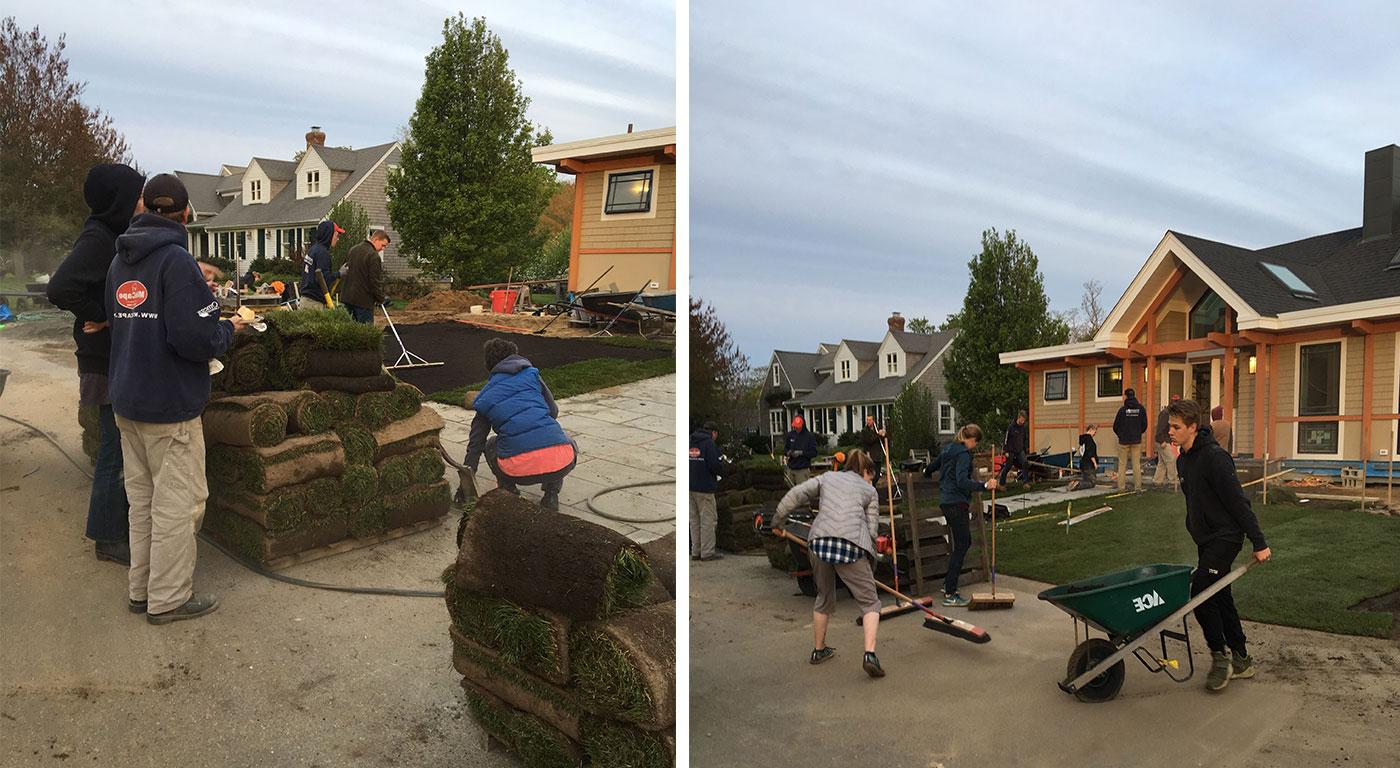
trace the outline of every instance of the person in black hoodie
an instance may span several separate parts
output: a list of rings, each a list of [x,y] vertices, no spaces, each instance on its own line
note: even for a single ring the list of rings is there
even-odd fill
[[[1179,478],[1186,501],[1186,527],[1198,549],[1198,565],[1192,577],[1191,594],[1195,596],[1228,574],[1247,536],[1253,545],[1253,560],[1263,562],[1270,558],[1271,552],[1237,476],[1233,458],[1216,440],[1209,425],[1201,423],[1200,405],[1192,400],[1179,400],[1168,405],[1170,439],[1182,450],[1177,460]],[[1212,655],[1212,664],[1205,686],[1214,693],[1222,690],[1232,678],[1250,678],[1255,672],[1254,662],[1247,652],[1246,639],[1228,585],[1194,611]]]
[[[998,478],[998,484],[1005,486],[1009,470],[1014,466],[1018,468],[1018,473],[1027,470],[1028,432],[1026,426],[1027,414],[1026,410],[1020,410],[1016,418],[1007,428],[1005,435],[1005,457]]]
[[[84,185],[84,198],[91,212],[67,257],[58,267],[47,286],[48,299],[56,307],[74,313],[73,337],[76,343],[79,377],[79,407],[99,409],[99,450],[94,467],[85,534],[93,542],[96,558],[129,566],[128,523],[128,502],[122,480],[123,466],[119,432],[108,395],[108,371],[112,341],[104,299],[107,273],[116,251],[116,238],[127,230],[141,194],[144,177],[125,164],[101,164],[91,168]]]
[[[1124,392],[1124,405],[1120,407],[1114,421],[1113,428],[1118,442],[1117,451],[1117,488],[1121,493],[1126,487],[1126,472],[1130,462],[1133,468],[1135,491],[1141,491],[1143,486],[1140,445],[1147,428],[1147,418],[1145,408],[1137,399],[1134,390],[1130,388]]]
[[[705,561],[720,559],[724,556],[715,553],[715,532],[717,517],[715,491],[723,469],[722,459],[716,444],[718,429],[714,423],[706,422],[701,429],[692,433],[689,446],[690,546],[692,560]]]
[[[888,433],[886,428],[877,424],[873,415],[866,415],[864,427],[858,437],[858,443],[860,447],[870,458],[875,465],[876,469],[874,480],[877,486],[883,475],[886,462],[884,446],[888,438]]]
[[[112,338],[109,393],[122,441],[130,530],[129,611],[146,614],[148,622],[160,625],[213,612],[218,603],[214,594],[193,594],[193,574],[196,557],[195,535],[201,525],[208,494],[201,415],[210,395],[209,361],[225,352],[242,320],[220,320],[220,309],[192,255],[185,249],[188,195],[181,180],[171,174],[158,174],[147,183],[143,192],[145,210],[117,240],[117,253],[108,273],[105,298]]]
[[[304,309],[321,308],[325,307],[325,291],[322,287],[322,279],[328,289],[333,281],[331,249],[336,243],[343,229],[328,219],[319,223],[315,231],[313,241],[303,258],[303,275],[298,287],[302,300],[300,308]]]

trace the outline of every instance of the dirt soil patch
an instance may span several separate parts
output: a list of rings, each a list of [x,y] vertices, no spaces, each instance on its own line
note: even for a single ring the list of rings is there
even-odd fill
[[[472,305],[481,305],[489,309],[490,301],[488,297],[465,291],[439,290],[427,294],[409,302],[405,309],[412,311],[434,311],[469,312]]]
[[[409,350],[433,362],[442,361],[446,365],[428,368],[394,370],[395,376],[430,394],[485,381],[489,374],[482,356],[482,347],[487,339],[499,336],[514,342],[522,355],[538,368],[545,369],[594,358],[617,358],[631,361],[656,359],[673,355],[673,351],[613,346],[596,339],[563,339],[531,334],[515,334],[449,322],[399,327],[399,332]],[[397,344],[390,335],[385,342],[385,363],[392,364],[400,354]]]

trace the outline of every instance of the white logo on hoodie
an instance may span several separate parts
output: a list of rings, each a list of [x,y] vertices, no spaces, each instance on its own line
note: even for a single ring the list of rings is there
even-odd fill
[[[212,314],[218,314],[220,307],[219,303],[216,301],[196,312],[200,317],[205,318],[209,317]]]

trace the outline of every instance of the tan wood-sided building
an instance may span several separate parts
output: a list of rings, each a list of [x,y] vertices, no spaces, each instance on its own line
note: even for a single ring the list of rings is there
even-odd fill
[[[575,196],[572,222],[568,290],[581,292],[612,267],[596,288],[611,292],[635,292],[641,289],[673,292],[676,284],[676,129],[671,127],[551,145],[534,149],[533,160],[575,177]]]
[[[1168,230],[1108,316],[1101,330],[1088,342],[1002,353],[999,360],[1028,373],[1031,447],[1071,451],[1086,424],[1098,424],[1100,453],[1111,458],[1118,444],[1111,428],[1125,387],[1133,387],[1149,413],[1150,427],[1143,446],[1150,457],[1157,451],[1151,440],[1160,412],[1173,394],[1197,400],[1207,411],[1219,405],[1232,425],[1232,450],[1236,455],[1285,460],[1285,465],[1327,474],[1366,462],[1371,476],[1384,475],[1400,446],[1400,147],[1392,145],[1366,153],[1362,226],[1254,251]]]

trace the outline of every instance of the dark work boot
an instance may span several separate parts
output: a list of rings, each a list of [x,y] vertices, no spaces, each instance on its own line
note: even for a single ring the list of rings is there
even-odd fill
[[[864,652],[862,667],[870,677],[875,678],[885,677],[885,673],[880,664],[879,660],[874,652]]]
[[[1232,675],[1232,660],[1231,655],[1228,651],[1211,653],[1212,663],[1206,679],[1206,687],[1208,691],[1219,692],[1227,686]]]
[[[543,495],[540,505],[542,509],[549,511],[559,511],[559,493],[555,491],[546,491]]]
[[[218,598],[212,594],[195,594],[180,606],[172,610],[158,614],[147,613],[147,619],[150,624],[160,625],[182,620],[193,619],[213,612],[218,606]]]

